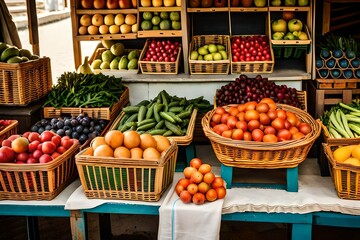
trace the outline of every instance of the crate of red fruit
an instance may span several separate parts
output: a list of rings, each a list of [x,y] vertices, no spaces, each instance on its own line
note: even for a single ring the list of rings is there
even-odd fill
[[[306,112],[307,110],[307,96],[306,91],[298,91],[297,89],[289,87],[285,85],[276,85],[274,81],[269,81],[268,78],[258,75],[254,78],[250,78],[245,75],[246,74],[242,74],[234,80],[234,81],[229,83],[223,86],[216,91],[214,102],[214,106],[223,106],[231,104],[242,104],[250,101],[254,101],[258,102],[264,98],[269,98],[273,99],[276,103],[285,104],[300,108]]]
[[[77,140],[70,139],[68,136],[62,137],[50,131],[44,131],[41,135],[35,132],[28,132],[22,135],[12,135],[8,138],[2,141],[2,145],[0,149],[0,200],[50,200],[54,198],[73,181],[77,178],[77,174],[74,157],[80,146]]]
[[[0,120],[0,141],[1,141],[11,136],[12,135],[17,133],[18,123],[18,121],[16,120]]]
[[[178,74],[179,62],[180,57],[181,53],[181,44],[177,41],[161,39],[155,40],[157,39],[148,39],[146,42],[144,47],[139,58],[139,64],[142,74]]]
[[[247,168],[266,168],[270,169],[279,168],[293,168],[305,160],[312,145],[319,135],[321,131],[320,122],[316,121],[306,112],[292,106],[283,104],[276,104],[271,98],[264,98],[258,103],[254,101],[236,105],[234,104],[216,108],[208,112],[202,119],[202,124],[205,135],[209,138],[215,153],[220,162],[228,166]]]
[[[274,55],[272,47],[268,37],[264,35],[243,35],[241,36],[233,36],[231,40],[231,50],[232,54],[231,69],[231,73],[272,73],[274,68]]]

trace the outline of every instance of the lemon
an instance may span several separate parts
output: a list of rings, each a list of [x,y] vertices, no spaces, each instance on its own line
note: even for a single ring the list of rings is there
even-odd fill
[[[342,163],[349,164],[356,166],[360,166],[360,160],[356,158],[351,158],[353,157],[349,158]]]
[[[352,157],[356,158],[360,160],[360,145],[355,145],[352,149],[352,154],[351,152]]]
[[[338,147],[333,153],[333,156],[335,160],[339,162],[343,162],[349,158],[351,157],[352,147],[348,146]]]

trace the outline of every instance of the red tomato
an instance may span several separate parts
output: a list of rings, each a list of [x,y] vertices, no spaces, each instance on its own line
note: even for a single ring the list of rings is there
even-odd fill
[[[215,113],[217,113],[221,115],[225,113],[226,113],[226,112],[225,108],[224,108],[220,106],[221,107],[217,107],[215,110]]]
[[[227,120],[227,127],[228,125],[229,129],[232,129],[236,127],[236,123],[238,122],[238,118],[234,116],[229,116]]]
[[[298,128],[294,126],[292,126],[289,130],[292,135],[296,134],[295,133],[299,132]]]
[[[246,141],[251,141],[252,139],[251,133],[247,131],[243,133],[243,139]]]
[[[222,132],[221,136],[228,138],[231,138],[232,134],[232,130],[226,130]]]
[[[234,129],[232,130],[232,134],[231,138],[235,140],[242,140],[243,138],[243,130],[239,129]]]
[[[278,131],[285,128],[285,124],[283,119],[279,118],[275,118],[271,123],[271,126],[275,128]]]
[[[292,136],[289,130],[285,129],[282,129],[278,131],[277,136],[280,141],[290,140]]]
[[[251,131],[252,131],[259,128],[260,126],[260,122],[257,120],[252,120],[248,122],[248,130]]]
[[[231,116],[236,116],[239,112],[240,111],[236,108],[238,107],[232,106],[227,110],[228,114],[229,112]]]
[[[244,121],[245,119],[245,112],[240,112],[237,116],[238,120],[240,121]]]
[[[269,110],[269,106],[268,104],[264,102],[259,102],[261,103],[258,103],[256,107],[256,111],[258,111],[260,113],[267,113]]]
[[[236,124],[236,128],[239,129],[240,129],[244,132],[245,131],[247,131],[247,122],[243,120],[242,121],[238,121]]]
[[[252,120],[258,120],[259,118],[259,114],[256,110],[252,109],[248,110],[246,110],[244,118],[246,122],[247,121],[248,122]]]
[[[270,126],[266,126],[264,130],[264,134],[266,135],[271,134],[275,135],[276,133],[276,129],[274,127]]]
[[[221,135],[222,135],[223,131],[228,130],[229,130],[228,126],[225,124],[221,124],[223,123],[219,124],[213,127],[213,131],[218,134]]]
[[[269,125],[271,121],[270,117],[265,113],[264,114],[263,112],[259,114],[259,118],[260,124],[265,125]]]
[[[291,139],[299,139],[305,137],[305,136],[306,135],[301,132],[297,132],[293,134]]]
[[[217,124],[221,122],[221,114],[216,113],[212,116],[212,120],[211,118],[212,122],[218,123]]]
[[[226,124],[227,122],[227,120],[230,115],[230,114],[226,112],[227,113],[222,114],[221,120],[221,124],[222,123]]]
[[[291,124],[292,126],[296,126],[296,125],[298,118],[294,113],[287,111],[286,114],[287,118],[285,119],[288,120]]]
[[[272,109],[270,109],[267,113],[270,119],[273,120],[278,117],[277,116],[276,110]]]
[[[277,139],[276,135],[272,134],[265,134],[263,137],[263,142],[278,142],[278,137]]]
[[[264,134],[263,131],[262,131],[259,129],[254,129],[251,134],[253,140],[259,142],[261,142],[263,138]]]
[[[311,128],[309,124],[304,122],[303,122],[301,123],[300,123],[298,127],[299,131],[306,135],[311,132]]]
[[[277,117],[283,119],[281,120],[285,120],[287,116],[286,115],[286,111],[282,109],[278,109],[276,110],[277,116]]]
[[[285,128],[289,130],[292,126],[290,122],[287,120],[284,121],[285,127]]]

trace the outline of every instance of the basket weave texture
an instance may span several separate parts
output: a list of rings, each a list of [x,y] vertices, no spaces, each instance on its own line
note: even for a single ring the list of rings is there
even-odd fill
[[[0,104],[5,105],[16,105],[23,106],[40,99],[46,96],[51,91],[52,87],[51,69],[50,62],[50,58],[45,57],[37,60],[34,60],[22,63],[13,63],[9,64],[0,62]]]
[[[45,107],[43,108],[44,112],[44,118],[55,118],[66,115],[77,116],[81,114],[86,112],[87,113],[89,117],[107,120],[114,120],[116,117],[120,112],[122,108],[128,104],[129,100],[129,89],[126,87],[124,87],[124,90],[120,96],[119,101],[115,103],[110,107],[92,108],[87,108],[65,107],[60,108],[50,107]]]
[[[320,121],[321,125],[323,138],[325,143],[329,143],[328,144],[333,146],[336,145],[341,146],[339,145],[344,145],[359,144],[360,142],[360,137],[352,138],[332,138],[330,135],[328,128],[321,122]]]
[[[323,142],[324,151],[327,157],[331,176],[335,186],[338,196],[343,199],[360,200],[360,166],[356,166],[348,164],[341,163],[334,160],[333,155],[333,150],[334,150],[341,145],[334,146]],[[358,144],[360,143],[360,139],[357,143]]]
[[[278,107],[290,112],[297,114],[301,121],[307,123],[311,126],[312,132],[308,134],[303,138],[298,140],[292,140],[274,143],[259,142],[239,140],[234,140],[220,136],[211,129],[210,125],[210,121],[215,111],[215,109],[208,112],[202,119],[202,124],[205,135],[209,138],[213,149],[219,161],[225,165],[228,166],[244,168],[260,168],[265,169],[288,168],[292,168],[297,166],[306,159],[308,153],[311,147],[320,134],[321,130],[319,122],[315,120],[307,113],[298,108],[282,104],[277,104]],[[224,107],[226,108],[232,106],[229,105]]]
[[[64,153],[52,161],[47,163],[26,164],[4,163],[0,164],[0,200],[20,200],[24,201],[29,200],[50,200],[54,198],[72,182],[77,178],[77,175],[75,163],[75,155],[79,148],[78,140],[74,140],[74,144]]]
[[[14,134],[16,134],[18,130],[18,121],[16,120],[11,120],[11,124],[7,126],[1,131],[0,132],[0,141],[2,141],[7,138]]]
[[[98,157],[83,155],[86,149],[76,155],[76,163],[80,180],[87,198],[129,200],[150,201],[148,202],[158,201],[169,186],[173,179],[178,151],[178,147],[175,141],[170,139],[171,145],[161,156],[159,160],[134,159],[126,158],[120,158]]]

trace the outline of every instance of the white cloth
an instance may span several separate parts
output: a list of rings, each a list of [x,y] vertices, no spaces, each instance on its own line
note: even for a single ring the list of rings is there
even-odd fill
[[[213,202],[206,202],[201,205],[196,205],[193,203],[186,204],[181,201],[174,190],[177,181],[182,174],[176,173],[174,179],[173,184],[170,191],[164,200],[164,201],[159,210],[159,219],[158,240],[182,240],[195,239],[200,240],[219,239],[219,237],[221,222],[222,207],[225,199],[219,199]]]

